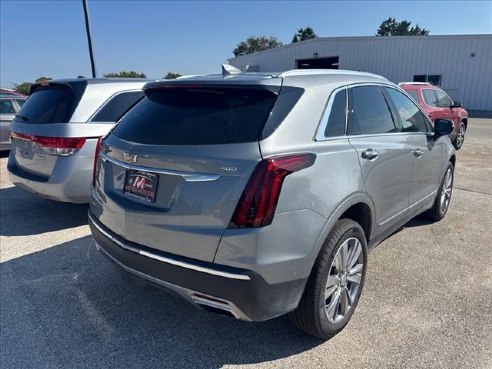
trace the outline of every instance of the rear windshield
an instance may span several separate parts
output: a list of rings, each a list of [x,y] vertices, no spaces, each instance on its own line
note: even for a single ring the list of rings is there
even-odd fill
[[[127,141],[153,145],[205,145],[250,142],[258,140],[276,100],[276,94],[268,90],[260,88],[190,87],[183,87],[146,91],[146,96],[138,103],[122,118],[113,131],[116,136]]]
[[[35,85],[28,98],[22,107],[16,118],[19,121],[32,124],[65,123],[69,121],[82,95],[86,85],[76,82],[72,84],[52,84],[45,86]]]

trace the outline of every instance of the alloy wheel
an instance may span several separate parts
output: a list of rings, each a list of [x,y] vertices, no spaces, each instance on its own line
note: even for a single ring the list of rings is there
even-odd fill
[[[352,308],[359,292],[362,279],[363,265],[364,261],[361,242],[356,237],[351,237],[344,241],[338,249],[332,262],[328,276],[325,291],[325,313],[330,323],[338,323],[345,319]]]
[[[448,168],[442,185],[439,210],[440,210],[441,214],[445,214],[449,206],[450,201],[452,192],[453,174],[451,168]]]
[[[458,132],[456,139],[456,145],[459,149],[463,145],[465,133],[465,128],[463,124],[461,124],[461,125]]]

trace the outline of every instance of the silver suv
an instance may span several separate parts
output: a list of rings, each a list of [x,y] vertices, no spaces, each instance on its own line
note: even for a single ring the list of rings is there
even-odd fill
[[[44,81],[32,86],[28,99],[10,126],[10,134],[12,145],[8,163],[8,169],[11,181],[18,187],[46,198],[59,201],[78,203],[89,203],[89,190],[92,178],[95,151],[98,138],[108,133],[118,119],[135,103],[143,96],[142,87],[150,80],[120,79],[79,79]]]
[[[431,219],[438,220],[445,216],[451,197],[455,151],[447,135],[452,129],[452,123],[444,120],[437,121],[434,128],[416,104],[397,86],[380,76],[348,71],[312,71],[291,71],[276,75],[248,74],[204,76],[175,81],[149,83],[144,87],[145,97],[128,112],[110,134],[101,141],[91,195],[89,221],[98,249],[125,271],[177,292],[191,302],[209,311],[249,321],[266,320],[290,312],[292,323],[313,335],[327,339],[339,332],[348,322],[356,307],[363,287],[367,264],[367,252],[413,217],[425,211]]]

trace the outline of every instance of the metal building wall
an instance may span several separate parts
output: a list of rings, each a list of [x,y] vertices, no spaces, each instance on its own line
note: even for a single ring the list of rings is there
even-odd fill
[[[296,68],[296,60],[313,58],[314,53],[321,57],[339,56],[339,69],[359,70],[379,74],[394,82],[412,81],[414,75],[442,75],[441,87],[447,91],[453,99],[460,100],[467,109],[492,111],[492,35],[450,35],[448,36],[408,36],[319,38],[236,58],[229,59],[230,64],[243,69],[248,65],[257,67],[259,72],[279,72]]]

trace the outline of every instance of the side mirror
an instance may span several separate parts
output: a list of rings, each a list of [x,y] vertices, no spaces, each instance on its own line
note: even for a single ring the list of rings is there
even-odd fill
[[[460,101],[456,100],[455,102],[454,100],[451,106],[451,108],[457,108],[462,107],[462,105]]]
[[[434,134],[436,138],[447,135],[453,132],[454,126],[453,122],[449,120],[443,119],[436,119],[434,123]]]

